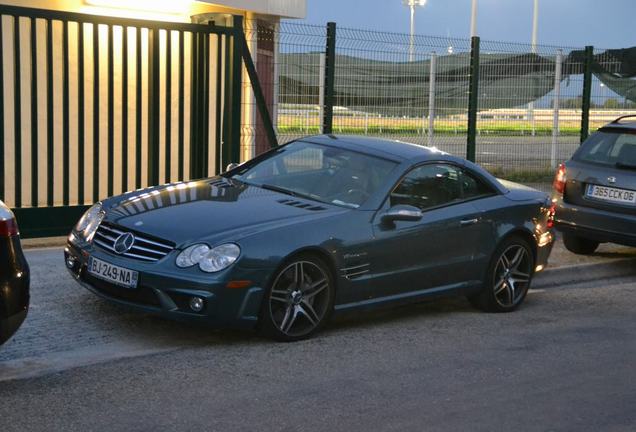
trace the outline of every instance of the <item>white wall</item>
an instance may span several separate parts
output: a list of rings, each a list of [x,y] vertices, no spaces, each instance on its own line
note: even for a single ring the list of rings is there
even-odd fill
[[[245,10],[251,12],[260,14],[271,15],[289,18],[306,18],[306,0],[201,0],[204,2],[216,5]]]

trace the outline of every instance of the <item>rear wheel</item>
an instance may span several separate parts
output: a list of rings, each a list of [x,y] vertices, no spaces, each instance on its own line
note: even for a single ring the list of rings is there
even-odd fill
[[[319,259],[312,256],[299,256],[285,263],[276,275],[263,302],[260,320],[261,331],[267,335],[281,341],[294,341],[308,338],[320,329],[328,319],[333,308],[334,296],[334,282],[328,267]]]
[[[594,253],[599,246],[599,242],[588,239],[574,235],[564,233],[563,238],[564,244],[567,250],[576,254],[584,255],[588,255]]]
[[[497,249],[493,255],[484,283],[484,288],[480,293],[468,298],[475,307],[488,312],[509,312],[515,310],[524,300],[528,291],[534,271],[534,257],[529,244],[523,239],[519,237],[513,237],[504,241]]]

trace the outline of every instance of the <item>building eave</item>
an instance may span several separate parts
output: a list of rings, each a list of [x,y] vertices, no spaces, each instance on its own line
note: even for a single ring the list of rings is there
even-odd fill
[[[199,1],[217,6],[243,10],[258,14],[277,16],[283,18],[287,18],[302,19],[306,17],[306,0],[199,0]]]

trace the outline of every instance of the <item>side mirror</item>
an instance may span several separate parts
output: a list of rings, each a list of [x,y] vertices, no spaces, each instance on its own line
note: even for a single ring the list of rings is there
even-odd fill
[[[226,172],[230,171],[238,167],[240,164],[233,162],[234,163],[229,163],[226,167]]]
[[[422,211],[414,206],[406,205],[397,205],[392,207],[384,213],[381,217],[382,223],[392,223],[396,221],[411,221],[415,222],[421,220],[423,216]]]

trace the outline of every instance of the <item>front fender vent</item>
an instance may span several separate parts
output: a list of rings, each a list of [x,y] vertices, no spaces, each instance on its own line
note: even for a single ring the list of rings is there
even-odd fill
[[[341,272],[344,277],[350,280],[358,278],[362,276],[370,271],[369,266],[370,268],[370,263],[362,264],[341,269]]]

